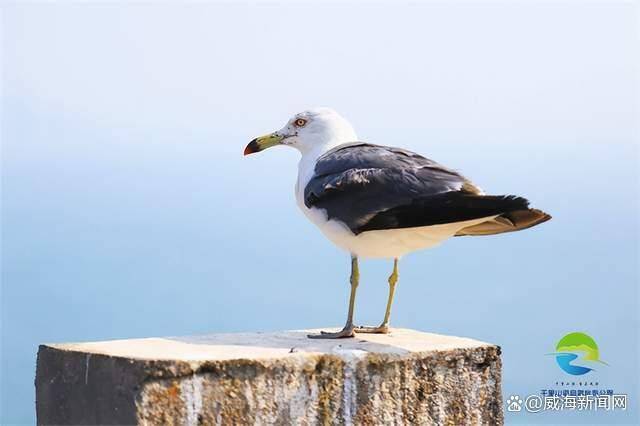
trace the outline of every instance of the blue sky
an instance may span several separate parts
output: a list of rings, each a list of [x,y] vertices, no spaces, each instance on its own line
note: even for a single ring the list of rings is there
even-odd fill
[[[2,11],[2,423],[34,423],[34,359],[38,343],[237,331],[291,329],[342,324],[346,311],[349,258],[329,243],[297,210],[292,194],[298,154],[283,147],[243,159],[241,150],[252,137],[280,128],[292,113],[317,105],[332,106],[351,121],[362,140],[412,149],[466,174],[489,193],[523,195],[555,217],[551,222],[522,233],[483,238],[458,238],[434,250],[412,254],[403,259],[392,324],[427,331],[472,337],[502,345],[504,366],[504,395],[536,393],[566,376],[547,355],[564,334],[580,330],[594,337],[609,368],[592,373],[605,388],[629,394],[634,408],[625,413],[509,415],[509,423],[638,422],[638,259],[639,207],[637,6],[629,2],[520,2],[436,2],[420,4],[230,4],[3,4]],[[360,323],[378,323],[383,313],[391,262],[364,261],[356,315]]]

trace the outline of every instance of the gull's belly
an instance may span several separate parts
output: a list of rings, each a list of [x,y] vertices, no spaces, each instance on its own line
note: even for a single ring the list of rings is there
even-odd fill
[[[342,222],[335,220],[327,221],[325,211],[321,209],[309,209],[304,206],[300,206],[304,213],[313,223],[317,225],[326,237],[339,247],[359,257],[370,258],[397,258],[414,251],[434,247],[451,237],[458,231],[463,228],[487,221],[493,217],[484,218],[452,223],[409,228],[369,231],[356,235]]]

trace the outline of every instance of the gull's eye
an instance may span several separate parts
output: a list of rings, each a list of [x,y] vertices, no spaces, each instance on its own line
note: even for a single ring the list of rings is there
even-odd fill
[[[302,127],[307,124],[307,120],[300,118],[298,119],[296,119],[294,123],[296,127]]]

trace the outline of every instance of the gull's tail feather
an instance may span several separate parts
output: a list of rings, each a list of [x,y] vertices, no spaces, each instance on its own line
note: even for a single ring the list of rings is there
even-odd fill
[[[518,231],[532,227],[547,221],[551,219],[551,215],[537,209],[529,209],[527,201],[527,208],[520,209],[504,213],[488,221],[465,228],[458,231],[454,236],[475,236],[490,235]]]
[[[539,213],[544,216],[545,214],[536,210],[529,209],[529,202],[524,198],[512,195],[483,195],[454,191],[412,200],[410,203],[379,212],[353,233],[357,234],[366,231],[421,227],[453,223],[486,218],[486,222],[462,229],[455,235],[485,235],[523,229],[541,222],[543,218],[532,220],[530,216]],[[486,223],[493,224],[495,221],[495,225],[480,227]]]

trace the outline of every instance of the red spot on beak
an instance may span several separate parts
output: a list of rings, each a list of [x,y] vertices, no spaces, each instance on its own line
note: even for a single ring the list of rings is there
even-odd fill
[[[243,155],[245,156],[250,154],[255,153],[260,151],[259,147],[257,143],[257,139],[254,139],[245,147]]]

